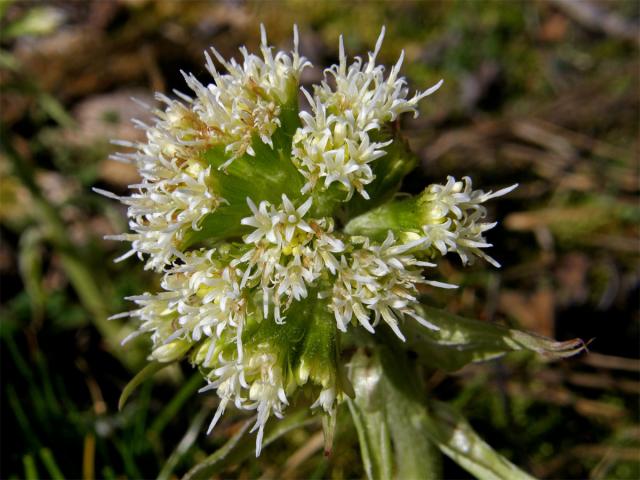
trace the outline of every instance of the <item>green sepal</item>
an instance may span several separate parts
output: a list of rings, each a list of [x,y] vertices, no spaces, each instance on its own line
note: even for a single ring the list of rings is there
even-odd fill
[[[315,188],[311,194],[313,199],[312,206],[310,210],[309,215],[316,218],[323,217],[329,217],[340,216],[340,210],[344,205],[348,192],[342,184],[334,183],[327,188]]]
[[[338,347],[339,338],[336,323],[331,313],[328,309],[325,300],[315,300],[312,310],[305,312],[309,326],[303,345],[298,370],[304,369],[308,371],[308,377],[316,383],[326,387],[335,384],[337,371],[339,346]]]
[[[177,339],[170,342],[154,348],[151,355],[153,359],[162,363],[167,363],[177,361],[183,358],[189,351],[193,345],[189,340],[183,339]]]

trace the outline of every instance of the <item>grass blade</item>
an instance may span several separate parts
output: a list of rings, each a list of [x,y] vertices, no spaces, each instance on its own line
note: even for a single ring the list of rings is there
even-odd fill
[[[201,478],[205,478],[212,475],[218,464],[222,462],[236,447],[255,420],[255,415],[242,423],[240,427],[236,432],[222,447],[217,450],[205,460],[189,470],[182,480],[192,480]]]
[[[142,383],[153,376],[159,371],[171,364],[170,363],[151,362],[146,366],[132,378],[123,390],[118,403],[118,410],[121,411],[129,397],[137,388]]]
[[[46,448],[42,448],[39,452],[40,457],[49,475],[52,480],[64,480],[65,478],[60,470],[50,449]]]
[[[203,408],[195,417],[189,426],[185,434],[167,460],[158,476],[158,480],[169,480],[175,468],[186,455],[197,439],[198,435],[202,431],[202,426],[209,412]]]
[[[191,377],[181,388],[161,412],[156,417],[148,430],[148,434],[156,436],[162,432],[166,426],[176,415],[182,406],[198,389],[204,381],[201,372],[196,372]]]
[[[36,466],[35,461],[31,454],[23,455],[23,462],[25,474],[25,480],[39,480],[40,478]]]
[[[243,435],[255,421],[255,415],[244,422],[236,434],[223,446],[202,462],[194,467],[181,480],[194,480],[209,479],[230,464],[237,464],[252,456],[255,451],[255,441],[253,437]],[[318,418],[310,417],[307,409],[301,409],[288,414],[284,419],[271,422],[265,433],[263,440],[263,449],[276,440],[290,431],[299,428],[318,422]]]

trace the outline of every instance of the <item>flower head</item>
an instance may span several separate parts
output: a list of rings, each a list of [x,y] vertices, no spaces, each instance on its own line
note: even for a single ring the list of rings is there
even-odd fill
[[[202,391],[215,390],[220,400],[209,430],[217,423],[229,405],[256,412],[256,455],[260,453],[264,429],[269,417],[283,417],[291,396],[301,389],[311,390],[315,401],[309,406],[334,416],[336,404],[352,391],[342,372],[340,337],[359,327],[373,334],[384,326],[404,341],[403,324],[414,321],[433,331],[439,328],[421,313],[418,286],[449,288],[456,286],[425,278],[423,269],[437,266],[429,260],[453,251],[467,264],[478,256],[498,265],[483,250],[489,246],[483,234],[496,224],[484,222],[486,200],[508,193],[509,188],[490,194],[472,189],[470,179],[429,186],[420,196],[387,202],[400,178],[386,178],[389,171],[408,172],[414,163],[385,126],[404,113],[418,114],[418,102],[438,89],[442,82],[413,96],[400,72],[403,54],[387,75],[377,60],[385,29],[366,61],[357,57],[349,63],[340,37],[340,61],[325,71],[325,81],[306,94],[312,110],[298,112],[297,96],[299,73],[310,63],[299,54],[296,29],[292,53],[273,52],[262,28],[261,57],[241,49],[242,62],[226,61],[212,48],[213,55],[227,72],[220,74],[209,54],[205,54],[211,82],[203,85],[193,74],[183,74],[192,95],[176,92],[177,100],[158,94],[157,98],[165,107],[156,109],[154,125],[136,124],[147,132],[146,143],[118,143],[133,150],[114,157],[136,165],[142,178],[128,197],[98,191],[127,205],[131,232],[111,237],[132,243],[124,257],[135,254],[162,275],[161,291],[130,298],[137,307],[123,315],[139,320],[138,334],[149,335],[153,343],[150,357],[164,363],[186,357],[201,370],[209,383]],[[364,200],[378,207],[363,211],[352,206]]]

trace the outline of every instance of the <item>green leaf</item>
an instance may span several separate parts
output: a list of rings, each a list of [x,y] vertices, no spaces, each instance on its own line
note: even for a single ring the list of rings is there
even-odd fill
[[[406,479],[441,478],[441,464],[439,455],[430,438],[425,434],[426,424],[428,419],[419,388],[412,374],[417,378],[414,369],[401,357],[402,353],[394,354],[384,347],[380,356],[383,367],[383,381],[386,409],[386,415],[390,428],[393,441],[397,470],[396,478]]]
[[[448,456],[466,470],[481,480],[531,480],[534,478],[520,469],[490,447],[485,441],[481,439],[462,416],[446,404],[439,402],[430,402],[430,421],[425,424],[428,433],[444,454]]]
[[[347,399],[347,401],[358,436],[364,469],[368,479],[391,478],[393,465],[389,430],[385,416],[385,404],[379,383],[381,372],[381,367],[365,354],[359,350],[351,359],[350,376],[355,393],[355,400]]]
[[[351,377],[356,391],[356,400],[350,404],[361,444],[363,461],[368,478],[428,479],[441,477],[440,464],[434,453],[435,446],[454,461],[481,480],[532,480],[530,476],[496,452],[478,436],[464,419],[446,404],[434,402],[427,407],[422,388],[419,383],[419,376],[411,364],[397,339],[386,337],[386,344],[376,346],[375,351],[367,355],[359,350],[352,359]],[[389,457],[385,451],[386,435],[391,437],[393,473],[389,469]]]
[[[583,351],[586,344],[580,339],[576,339],[559,342],[549,338],[486,322],[482,322],[461,317],[436,308],[421,306],[423,317],[440,329],[430,330],[414,322],[407,322],[403,327],[407,335],[407,347],[415,351],[422,362],[431,367],[452,371],[459,369],[469,363],[490,360],[511,352],[524,350],[534,352],[551,359],[568,357]]]
[[[382,411],[376,412],[367,412],[360,408],[356,401],[346,398],[358,436],[363,465],[366,474],[368,479],[391,478],[392,467],[391,444],[387,424]]]
[[[396,338],[392,338],[380,351],[384,382],[387,409],[395,413],[395,417],[390,422],[397,430],[401,448],[397,450],[398,465],[406,469],[398,478],[437,478],[435,472],[424,477],[414,476],[420,472],[411,462],[419,463],[422,459],[416,452],[416,444],[426,441],[426,437],[446,455],[467,471],[481,480],[531,480],[531,477],[494,450],[476,434],[463,417],[445,404],[438,402],[429,402],[426,408],[422,390],[417,383],[419,376],[408,360]]]
[[[356,393],[355,400],[348,402],[358,434],[364,469],[369,479],[387,478],[412,479],[438,478],[440,474],[440,465],[434,447],[424,432],[424,425],[426,412],[419,399],[411,378],[407,373],[411,370],[405,365],[400,365],[393,355],[384,353],[387,347],[379,347],[376,354],[368,356],[362,351],[357,352],[351,359],[351,378]]]
[[[122,391],[118,404],[118,409],[121,411],[129,397],[137,388],[140,384],[154,375],[159,371],[171,364],[169,363],[151,362],[132,378]]]
[[[256,417],[254,416],[243,422],[234,435],[219,449],[186,473],[182,480],[198,480],[211,478],[229,465],[241,463],[255,453],[255,440],[253,436],[244,436],[248,429],[255,421]],[[262,444],[264,448],[293,429],[300,428],[317,422],[317,418],[309,417],[308,409],[302,409],[295,412],[287,413],[284,419],[273,422],[266,429]]]
[[[249,429],[251,425],[255,420],[255,415],[243,422],[231,438],[220,448],[186,473],[182,480],[188,480],[204,478],[212,475],[221,468],[223,462],[236,447]]]

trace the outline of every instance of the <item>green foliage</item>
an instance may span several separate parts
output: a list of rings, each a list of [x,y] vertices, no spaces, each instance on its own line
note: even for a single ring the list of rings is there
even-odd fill
[[[440,368],[451,371],[457,370],[472,362],[486,361],[500,357],[507,353],[522,350],[536,353],[547,358],[565,358],[575,355],[585,348],[584,341],[577,339],[561,342],[514,329],[510,329],[497,325],[473,320],[450,314],[444,310],[423,305],[422,309],[426,319],[438,327],[436,331],[417,327],[412,325],[408,327],[413,334],[409,343],[410,348],[414,349],[423,363],[432,368]]]

